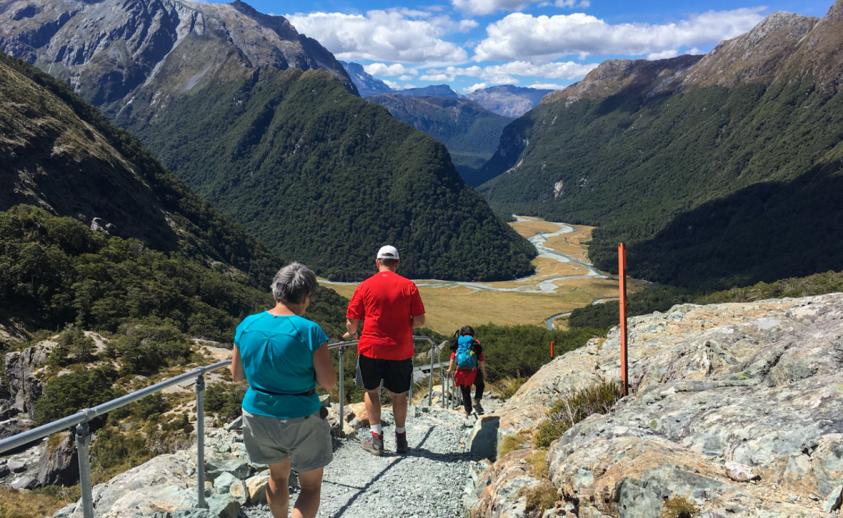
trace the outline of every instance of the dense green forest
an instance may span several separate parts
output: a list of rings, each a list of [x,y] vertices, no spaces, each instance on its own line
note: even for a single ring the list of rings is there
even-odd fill
[[[182,256],[153,250],[137,240],[112,237],[91,230],[72,218],[52,216],[42,209],[23,205],[0,213],[0,269],[5,273],[0,279],[0,317],[13,317],[34,329],[61,329],[69,323],[85,329],[115,332],[123,325],[135,321],[152,321],[169,323],[187,335],[229,342],[238,320],[252,311],[265,308],[272,302],[268,287],[259,289],[251,285],[246,277],[223,267],[214,269]],[[331,290],[320,288],[308,316],[321,323],[329,334],[337,336],[344,321],[344,299]]]
[[[693,288],[717,289],[840,268],[843,261],[843,205],[839,201],[843,178],[843,89],[821,87],[808,76],[796,77],[789,71],[771,83],[740,84],[733,87],[689,85],[675,91],[660,91],[652,84],[634,83],[609,97],[545,103],[506,128],[498,155],[485,167],[488,176],[515,169],[484,184],[483,190],[494,207],[503,214],[518,213],[539,215],[553,220],[598,225],[589,254],[599,268],[615,271],[615,246],[619,240],[630,245],[630,268],[633,275],[650,280]]]
[[[384,242],[396,245],[402,253],[402,271],[411,276],[450,279],[505,279],[530,273],[534,249],[491,212],[483,199],[461,181],[443,145],[392,118],[385,109],[371,104],[350,93],[343,84],[318,71],[260,69],[247,80],[222,82],[176,99],[150,121],[132,126],[131,111],[121,123],[133,128],[169,167],[213,204],[229,214],[276,253],[305,262],[332,279],[360,279],[372,271],[374,253]],[[139,99],[131,110],[144,112]]]
[[[223,262],[248,273],[252,281],[264,286],[278,267],[278,259],[233,225],[188,189],[148,153],[137,139],[116,127],[62,83],[34,67],[0,54],[0,93],[6,102],[0,104],[0,134],[16,137],[0,141],[0,177],[8,187],[0,191],[0,211],[20,203],[47,205],[57,214],[76,217],[82,212],[89,219],[96,216],[116,226],[109,231],[118,236],[136,238],[159,250],[175,251],[202,260]]]
[[[433,97],[416,97],[399,94],[380,94],[366,99],[385,107],[396,118],[431,136],[446,146],[454,164],[467,184],[475,185],[475,170],[480,168],[497,150],[500,136],[504,128],[512,119],[490,112],[475,102],[459,98]]]

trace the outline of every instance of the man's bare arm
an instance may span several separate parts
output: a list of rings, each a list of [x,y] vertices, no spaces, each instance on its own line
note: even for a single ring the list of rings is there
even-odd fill
[[[426,319],[424,314],[416,316],[415,315],[412,319],[412,327],[415,328],[419,328],[424,327],[425,323],[426,323]]]
[[[243,369],[238,348],[235,344],[232,349],[232,354],[231,358],[230,371],[233,381],[241,381],[245,379],[245,375]]]
[[[346,326],[347,332],[343,336],[344,339],[354,339],[357,335],[360,323],[360,320],[354,319],[346,319]]]

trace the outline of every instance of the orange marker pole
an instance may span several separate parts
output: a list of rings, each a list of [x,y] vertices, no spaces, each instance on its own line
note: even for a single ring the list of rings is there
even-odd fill
[[[624,396],[628,395],[628,358],[627,343],[628,339],[627,330],[627,307],[626,284],[626,266],[627,266],[625,245],[622,243],[618,243],[618,267],[619,289],[619,307],[620,329],[620,368],[621,372],[622,392]]]
[[[556,342],[552,341],[550,343],[550,358],[553,359],[555,355],[555,343]]]

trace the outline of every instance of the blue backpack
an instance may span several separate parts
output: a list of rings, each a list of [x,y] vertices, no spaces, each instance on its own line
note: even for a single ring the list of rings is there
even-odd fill
[[[475,342],[472,336],[465,335],[458,338],[458,341],[456,355],[456,362],[459,369],[475,369],[478,365],[478,357],[475,350],[474,345]]]

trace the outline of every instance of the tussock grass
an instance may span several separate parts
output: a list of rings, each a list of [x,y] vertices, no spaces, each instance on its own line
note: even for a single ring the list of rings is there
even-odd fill
[[[526,512],[527,516],[541,516],[548,509],[553,508],[558,499],[558,495],[557,490],[549,480],[542,480],[539,484],[522,490],[521,495],[526,498]]]
[[[607,381],[603,380],[593,385],[574,392],[557,402],[548,413],[548,419],[541,423],[537,429],[534,438],[534,445],[539,448],[546,448],[577,423],[594,414],[603,414],[608,412],[611,408],[621,397],[621,387],[614,381]]]
[[[681,496],[673,496],[665,501],[660,514],[660,518],[693,518],[699,515],[700,509],[686,498]]]

